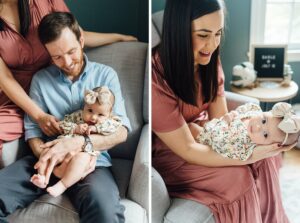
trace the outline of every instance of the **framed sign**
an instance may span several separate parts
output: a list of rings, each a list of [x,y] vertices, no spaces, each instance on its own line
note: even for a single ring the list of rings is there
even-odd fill
[[[253,63],[254,67],[254,68],[257,72],[257,78],[258,80],[281,81],[283,80],[284,69],[284,65],[286,62],[286,53],[287,45],[252,45],[251,50],[251,62]]]

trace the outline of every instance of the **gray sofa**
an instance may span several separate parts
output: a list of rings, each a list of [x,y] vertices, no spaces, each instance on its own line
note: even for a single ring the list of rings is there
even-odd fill
[[[175,198],[170,198],[166,187],[164,182],[162,178],[156,170],[152,167],[151,175],[152,193],[152,223],[209,223],[214,223],[215,221],[212,213],[207,206],[194,201],[190,200]],[[160,39],[162,28],[163,14],[162,10],[152,15],[152,48],[156,46],[160,43]],[[228,92],[226,92],[227,105],[230,111],[238,106],[247,102],[251,102],[259,104],[259,100]]]
[[[86,50],[88,56],[91,61],[96,61],[111,66],[117,71],[121,84],[122,91],[126,106],[127,113],[131,122],[132,127],[132,131],[128,136],[127,141],[110,150],[113,162],[112,170],[120,191],[121,198],[121,203],[125,205],[125,213],[126,223],[148,223],[149,204],[148,200],[149,188],[149,154],[148,98],[148,56],[147,44],[138,42],[122,42],[93,49]],[[61,222],[68,223],[79,222],[78,215],[65,195],[54,198],[46,194],[35,201],[25,209],[20,209],[9,216],[9,221],[13,223],[36,223],[45,222],[50,223]],[[15,141],[4,145],[2,165],[7,165],[15,159],[21,153],[13,152],[15,148],[19,147],[20,141]]]

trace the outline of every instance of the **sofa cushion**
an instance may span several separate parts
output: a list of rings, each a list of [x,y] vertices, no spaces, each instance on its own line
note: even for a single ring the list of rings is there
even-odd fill
[[[152,21],[152,38],[151,36],[152,40],[152,44],[151,47],[153,48],[157,46],[160,42],[160,36],[158,32],[156,27],[154,25]]]
[[[112,67],[117,73],[120,81],[123,97],[124,97],[127,114],[131,122],[132,130],[129,134],[126,142],[118,145],[113,149],[109,151],[113,158],[118,158],[129,159],[133,160],[141,131],[144,122],[143,117],[143,105],[144,83],[145,69],[147,53],[147,44],[138,42],[121,42],[97,48],[90,49],[86,51],[88,56],[91,61],[102,63]]]
[[[164,182],[162,178],[158,172],[152,167],[151,176],[152,196],[151,194],[152,204],[152,212],[151,214],[153,223],[162,223],[162,220],[167,212],[170,205],[170,200],[168,192]]]
[[[127,198],[136,202],[146,209],[147,213],[149,213],[149,177],[148,179],[149,173],[149,126],[148,124],[143,127],[142,132],[138,146],[132,171],[128,191]]]
[[[19,209],[12,214],[8,218],[9,222],[16,223],[39,223],[43,222],[52,223],[62,222],[67,223],[79,223],[79,218],[77,213],[73,207],[69,200],[66,196],[61,196],[54,198],[47,194],[42,196],[38,199],[32,203],[25,209]]]
[[[122,199],[121,202],[125,207],[125,222],[128,223],[146,223],[148,222],[147,217],[146,210],[143,208],[138,204],[130,200],[126,199]]]
[[[155,26],[157,31],[158,31],[158,35],[161,36],[162,32],[162,24],[164,13],[164,11],[160,11],[155,13],[152,15],[152,21],[154,25]]]
[[[249,97],[248,96],[244,96],[236,93],[226,91],[225,94],[227,105],[229,111],[236,109],[237,107],[246,103],[252,103],[257,104],[259,105],[260,103],[258,99]]]
[[[187,218],[189,223],[215,223],[215,221],[212,213],[207,206],[201,204],[197,202],[189,200],[177,198],[173,199],[167,214],[165,215],[164,220],[165,223],[178,223],[187,222]]]
[[[111,170],[112,172],[118,187],[121,199],[122,197],[123,199],[126,195],[129,183],[132,170],[133,162],[132,160],[116,159],[112,159],[112,165]]]
[[[146,124],[149,123],[149,68],[148,70],[149,60],[148,62],[149,58],[147,54],[147,56],[145,70],[144,88],[143,101],[143,115],[144,121]]]
[[[20,138],[15,140],[3,143],[2,153],[0,157],[0,169],[7,166],[24,156],[32,153],[31,150],[27,144],[25,143],[24,138]]]
[[[68,223],[79,223],[79,218],[77,213],[70,202],[65,196],[61,196],[54,198],[49,195],[44,195],[28,206],[27,208],[18,210],[8,217],[9,222],[14,223],[42,223],[40,222],[55,223],[59,222]],[[122,199],[121,202],[125,207],[125,215],[126,223],[137,223],[135,222],[143,223],[147,223],[146,210],[136,203],[127,199]]]

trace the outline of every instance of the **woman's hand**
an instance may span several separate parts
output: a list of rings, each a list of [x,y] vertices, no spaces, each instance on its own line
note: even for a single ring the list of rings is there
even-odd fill
[[[120,34],[120,41],[137,41],[139,40],[135,37],[130,35],[126,35]]]
[[[42,115],[36,120],[42,131],[48,136],[52,136],[56,135],[61,134],[61,129],[60,129],[58,121],[59,121],[57,118],[49,114],[44,113],[43,115]]]
[[[84,31],[82,30],[84,36],[85,42],[85,47],[96,47],[113,43],[123,41],[137,41],[137,38],[129,35],[125,35],[117,33],[100,33]]]
[[[192,135],[195,140],[196,138],[199,134],[200,130],[201,132],[202,127],[195,123],[189,123],[188,126]]]
[[[297,143],[295,143],[291,145],[285,146],[281,146],[277,143],[269,145],[259,145],[255,147],[251,156],[247,161],[249,161],[249,163],[253,163],[263,159],[275,156],[284,151],[287,151],[291,149],[296,146]]]

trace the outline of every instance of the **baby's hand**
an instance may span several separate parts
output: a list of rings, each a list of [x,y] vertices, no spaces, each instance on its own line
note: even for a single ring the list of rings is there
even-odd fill
[[[96,126],[92,125],[94,126],[88,126],[86,133],[88,135],[90,135],[92,133],[97,133],[97,129]]]
[[[89,126],[87,126],[89,125],[85,123],[83,124],[76,125],[78,126],[76,127],[74,133],[77,134],[83,135],[87,131]]]
[[[233,121],[233,120],[238,114],[238,112],[236,111],[232,111],[224,115],[221,119],[225,121],[229,124]]]

